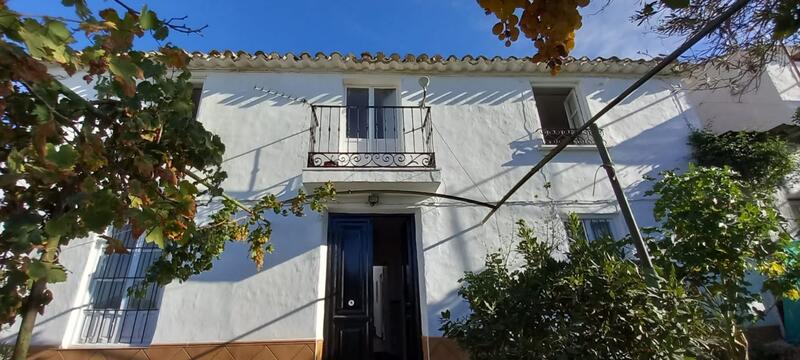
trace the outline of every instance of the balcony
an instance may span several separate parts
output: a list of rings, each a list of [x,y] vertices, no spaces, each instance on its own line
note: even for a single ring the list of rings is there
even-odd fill
[[[411,106],[357,106],[313,105],[310,132],[310,147],[308,155],[308,168],[435,168],[435,158],[433,146],[431,111],[430,107]]]
[[[542,131],[545,145],[559,145],[564,139],[569,137],[576,133],[576,129],[553,129],[543,128]],[[594,145],[595,143],[590,131],[587,129],[579,134],[570,144],[573,145]]]

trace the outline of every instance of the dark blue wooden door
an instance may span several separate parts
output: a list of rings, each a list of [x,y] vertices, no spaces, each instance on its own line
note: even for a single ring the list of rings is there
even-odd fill
[[[373,225],[369,217],[332,218],[329,231],[331,255],[329,293],[330,309],[329,338],[326,339],[327,359],[367,360],[372,358],[372,333],[371,315],[373,236]]]

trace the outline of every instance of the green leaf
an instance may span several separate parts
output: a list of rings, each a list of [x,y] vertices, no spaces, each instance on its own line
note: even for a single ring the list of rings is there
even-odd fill
[[[148,30],[153,29],[157,23],[158,20],[155,13],[149,10],[145,4],[142,9],[140,13],[140,18],[139,18],[141,29]]]
[[[38,58],[47,58],[48,56],[47,47],[51,44],[50,40],[46,38],[43,27],[37,22],[31,19],[26,19],[23,23],[19,31],[19,35],[25,43],[31,55],[32,56]]]
[[[141,79],[143,77],[142,70],[127,57],[118,56],[116,57],[112,57],[109,62],[109,68],[111,72],[117,75],[126,79],[135,78]]]
[[[59,264],[51,264],[48,271],[47,276],[47,283],[55,283],[62,282],[66,281],[67,276],[65,268]]]
[[[28,275],[32,278],[37,280],[46,277],[48,272],[48,268],[46,264],[38,260],[33,260],[28,266]]]
[[[85,1],[86,0],[62,0],[62,4],[65,6],[74,6],[77,15],[82,19],[86,19],[91,13]]]
[[[74,167],[75,163],[78,158],[78,153],[71,145],[61,144],[57,150],[54,145],[49,142],[46,146],[46,159],[62,170],[70,170]]]
[[[61,63],[66,63],[70,62],[71,53],[68,47],[74,41],[69,31],[63,23],[59,21],[48,19],[43,25],[32,19],[26,19],[23,23],[19,31],[19,35],[25,43],[32,56],[42,59],[51,59]]]
[[[49,283],[54,283],[66,281],[66,272],[62,265],[58,264],[45,263],[39,260],[33,260],[28,266],[28,275],[34,280],[45,279]]]
[[[48,20],[45,24],[47,28],[48,33],[57,40],[61,40],[63,42],[70,42],[71,34],[70,30],[65,26],[65,24],[59,21],[52,20]]]
[[[161,227],[154,227],[145,237],[146,242],[150,243],[154,243],[159,246],[159,248],[163,249],[165,244],[164,241],[164,236],[163,231]]]
[[[0,10],[0,27],[10,29],[15,27],[19,22],[17,14],[4,9]]]
[[[92,193],[87,201],[88,204],[82,209],[81,218],[89,230],[97,232],[103,231],[106,227],[110,225],[114,218],[117,209],[118,201],[110,190],[106,189]]]
[[[48,221],[45,225],[45,230],[49,236],[62,236],[68,232],[71,226],[76,222],[72,219],[66,216],[62,216]]]
[[[7,165],[9,169],[16,173],[21,173],[25,171],[25,157],[22,153],[15,148],[9,153],[7,161]]]
[[[142,199],[138,197],[133,195],[129,195],[130,205],[131,208],[140,208],[143,204],[143,203]]]
[[[43,122],[49,121],[51,117],[50,111],[46,106],[41,104],[37,104],[32,112],[37,118],[38,119]]]

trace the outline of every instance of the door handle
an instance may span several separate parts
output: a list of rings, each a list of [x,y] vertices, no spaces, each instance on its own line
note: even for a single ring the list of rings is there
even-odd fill
[[[347,304],[349,307],[353,307],[355,305],[355,301],[353,299],[349,299],[347,302]]]

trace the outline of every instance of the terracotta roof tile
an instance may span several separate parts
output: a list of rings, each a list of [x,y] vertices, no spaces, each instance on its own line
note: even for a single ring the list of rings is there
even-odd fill
[[[290,52],[283,54],[258,51],[252,54],[244,51],[213,50],[206,53],[200,52],[191,53],[190,67],[199,70],[276,71],[300,71],[307,70],[339,72],[344,71],[411,72],[440,73],[503,73],[507,74],[550,73],[545,63],[532,61],[530,57],[491,57],[466,55],[460,58],[453,55],[443,56],[438,54],[430,55],[424,53],[416,55],[412,54],[401,55],[396,53],[387,55],[381,52],[374,54],[365,51],[358,56],[350,53],[345,55],[338,52],[329,53],[317,52],[313,55],[306,52],[295,54]],[[562,72],[575,73],[641,74],[655,66],[659,59],[635,59],[612,57],[607,58],[599,57],[591,59],[586,57],[575,58],[571,57],[563,63]],[[663,72],[678,72],[680,66],[675,64]]]

